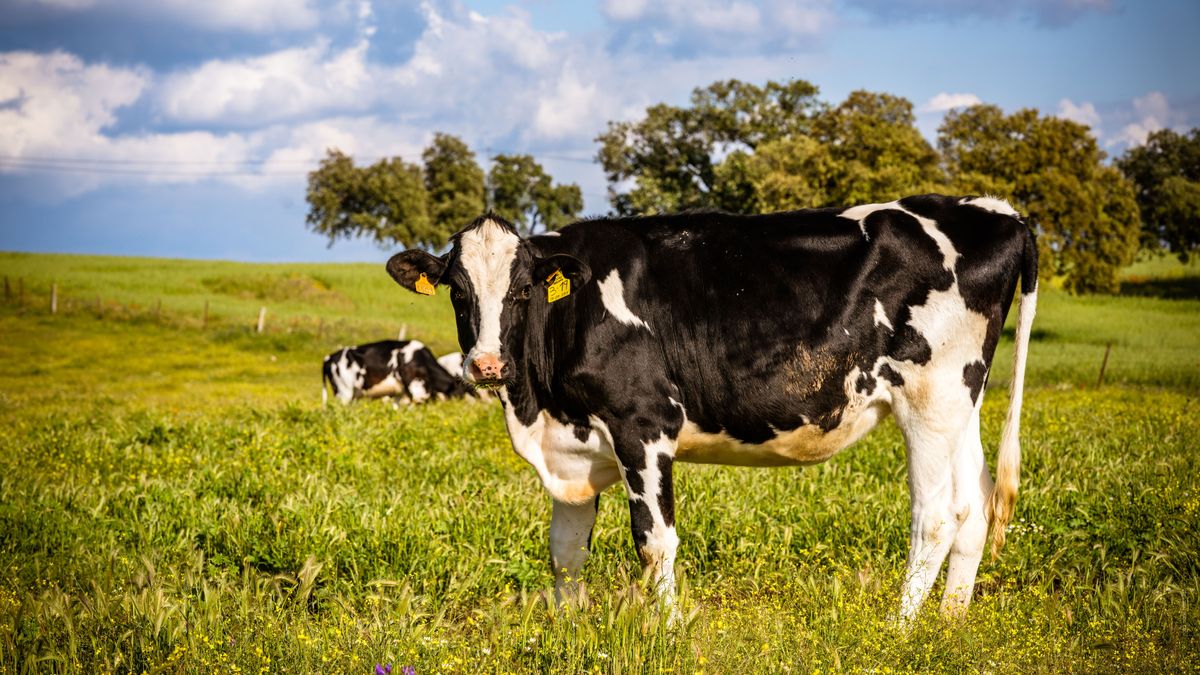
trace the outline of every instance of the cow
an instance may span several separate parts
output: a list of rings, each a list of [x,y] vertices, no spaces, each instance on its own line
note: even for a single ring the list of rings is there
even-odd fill
[[[918,195],[886,203],[753,215],[707,212],[583,220],[551,234],[526,238],[494,213],[482,216],[454,235],[444,256],[411,249],[391,256],[386,269],[402,287],[427,294],[449,288],[469,382],[498,388],[512,446],[535,470],[552,499],[549,545],[559,603],[577,596],[601,492],[619,481],[626,487],[632,539],[661,606],[677,617],[674,599],[676,548],[673,470],[676,461],[752,466],[807,465],[824,462],[859,439],[892,413],[905,439],[911,506],[910,543],[897,619],[903,624],[915,616],[949,556],[942,610],[947,615],[965,614],[990,530],[993,555],[1000,549],[1014,507],[1020,465],[1019,428],[1025,367],[1037,294],[1037,245],[1031,227],[1008,203],[998,198]],[[1009,404],[997,454],[997,481],[989,475],[980,433],[980,410],[996,347],[1018,284],[1020,293]]]
[[[451,375],[440,365],[430,350],[420,341],[385,340],[359,346],[342,348],[325,357],[323,363],[322,404],[327,402],[328,390],[332,389],[334,396],[347,405],[357,398],[389,398],[395,401],[423,402],[431,398],[459,398],[471,394],[472,388],[457,377]]]

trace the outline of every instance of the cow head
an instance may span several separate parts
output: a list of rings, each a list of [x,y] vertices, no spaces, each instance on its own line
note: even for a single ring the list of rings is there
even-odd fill
[[[516,373],[516,359],[522,357],[530,303],[548,303],[546,288],[549,278],[558,270],[571,281],[573,289],[581,288],[591,277],[587,265],[572,256],[561,254],[543,256],[508,223],[495,215],[489,214],[477,219],[451,238],[451,250],[439,257],[418,249],[410,249],[394,255],[387,263],[388,271],[398,284],[414,292],[430,294],[434,287],[448,288],[456,317],[459,341],[464,355],[463,378],[478,386],[498,386],[511,383]]]

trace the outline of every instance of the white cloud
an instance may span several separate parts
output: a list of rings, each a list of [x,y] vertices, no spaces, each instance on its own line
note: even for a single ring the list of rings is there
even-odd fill
[[[552,91],[542,97],[538,103],[534,119],[534,133],[547,138],[558,139],[589,132],[604,121],[597,118],[596,112],[603,110],[597,105],[599,98],[599,91],[595,82],[583,82],[573,70],[565,70],[558,80]]]
[[[942,92],[933,97],[918,109],[922,112],[942,112],[951,110],[956,108],[973,106],[982,103],[981,99],[976,95],[972,93],[950,93]]]
[[[774,44],[796,45],[828,28],[835,21],[832,0],[818,0],[749,2],[745,0],[661,0],[652,3],[641,0],[606,0],[601,7],[602,13],[622,29],[659,47],[680,46],[699,52],[724,51],[746,51],[743,39],[753,39],[758,47]]]
[[[313,46],[288,49],[249,59],[210,61],[193,70],[170,76],[163,85],[159,98],[163,113],[171,119],[190,122],[268,122],[318,113],[331,109],[361,110],[373,103],[374,93],[366,61],[367,41],[339,52],[332,52],[327,42],[322,41]]]
[[[1172,126],[1177,116],[1172,110],[1165,94],[1159,91],[1152,91],[1142,97],[1135,98],[1132,102],[1134,121],[1127,124],[1108,141],[1107,145],[1139,146],[1144,144],[1151,133]]]
[[[47,7],[59,10],[78,11],[96,9],[155,16],[212,29],[226,29],[253,32],[262,32],[313,28],[318,22],[318,13],[313,6],[313,0],[158,0],[151,2],[140,0],[19,0],[21,4]]]
[[[1095,133],[1099,133],[1101,118],[1092,102],[1084,102],[1077,105],[1068,98],[1062,98],[1058,104],[1057,117],[1077,122],[1091,128]]]

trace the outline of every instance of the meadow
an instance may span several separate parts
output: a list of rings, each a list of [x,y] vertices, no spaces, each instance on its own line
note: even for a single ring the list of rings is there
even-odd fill
[[[374,402],[324,408],[320,405],[320,358],[340,345],[394,337],[401,326],[440,353],[456,348],[448,301],[406,294],[377,265],[263,264],[0,253],[7,290],[0,313],[0,672],[377,672],[492,672],[639,673],[1200,671],[1200,492],[1194,476],[1200,436],[1200,268],[1153,260],[1127,270],[1122,296],[1076,298],[1044,285],[1027,376],[1021,492],[1007,547],[982,565],[974,604],[964,621],[944,621],[931,601],[919,621],[904,629],[892,622],[907,544],[908,509],[903,443],[890,420],[849,451],[818,467],[768,470],[682,465],[676,471],[684,625],[668,628],[643,592],[620,488],[604,495],[587,568],[588,606],[558,609],[544,599],[552,584],[546,543],[550,504],[531,470],[511,451],[497,404],[446,402],[398,411]],[[1010,343],[1005,337],[982,412],[990,463],[1006,409]],[[252,330],[260,306],[268,316],[264,334]],[[58,312],[49,313],[50,285],[58,287]]]

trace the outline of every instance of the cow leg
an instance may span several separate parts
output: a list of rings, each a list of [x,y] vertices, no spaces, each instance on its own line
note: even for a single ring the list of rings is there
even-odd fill
[[[977,571],[986,544],[988,525],[986,502],[993,489],[993,482],[985,462],[981,440],[979,415],[983,397],[982,391],[952,462],[954,489],[953,509],[960,523],[951,548],[945,588],[941,606],[943,614],[950,616],[963,616],[971,600]]]
[[[663,432],[658,439],[650,441],[617,441],[615,449],[621,466],[629,501],[632,537],[642,563],[646,576],[673,623],[679,618],[675,604],[675,583],[674,568],[678,539],[675,529],[672,469],[676,446],[676,440]]]
[[[590,551],[591,537],[599,506],[599,494],[593,500],[583,504],[574,504],[554,500],[549,535],[551,562],[555,577],[555,594],[558,604],[582,599],[581,571]]]
[[[952,462],[969,415],[969,408],[964,407],[960,423],[955,423],[955,406],[931,406],[930,414],[901,415],[899,408],[897,417],[905,436],[908,453],[908,479],[911,503],[910,545],[900,613],[901,620],[913,619],[929,593],[956,536],[962,514],[955,513]]]

